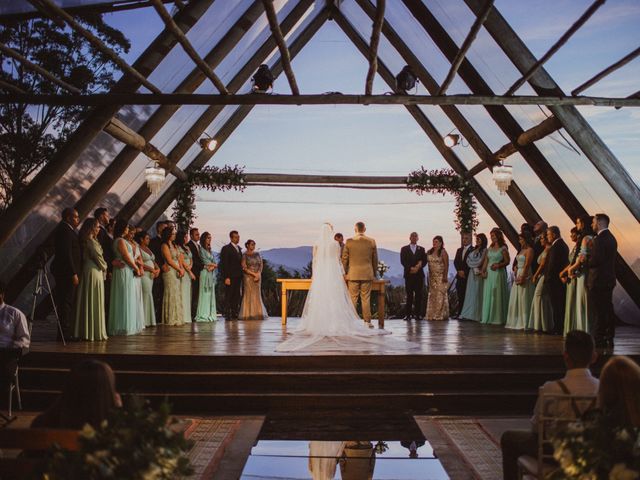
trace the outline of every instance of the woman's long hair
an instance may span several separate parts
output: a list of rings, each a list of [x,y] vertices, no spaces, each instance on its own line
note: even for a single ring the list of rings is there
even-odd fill
[[[115,374],[107,363],[95,360],[84,360],[72,368],[65,388],[60,399],[60,426],[64,428],[81,429],[87,422],[96,429],[104,419],[105,420],[110,410],[117,406],[117,394],[115,386]]]
[[[210,253],[212,252],[212,248],[210,245],[208,249],[206,246],[206,239],[209,237],[211,237],[211,234],[209,232],[205,231],[201,236],[200,241],[201,248],[202,248]]]
[[[533,248],[534,244],[534,240],[532,235],[527,231],[522,231],[518,236],[518,237],[523,239],[525,244],[525,248],[530,247],[528,248]]]
[[[592,227],[593,216],[588,215],[583,215],[578,217],[583,224],[583,228],[577,231],[578,235],[577,246],[573,257],[571,260],[571,264],[575,264],[580,254],[583,239],[587,236],[593,236],[594,234]],[[577,225],[575,228],[577,229]]]
[[[598,405],[604,411],[618,417],[626,425],[632,425],[640,428],[640,366],[628,357],[624,356],[617,356],[612,358],[606,363],[601,372],[598,396]]]
[[[504,235],[502,231],[499,228],[495,228],[490,232],[495,234],[497,243],[500,248],[501,248],[507,245],[504,239]]]
[[[79,234],[79,240],[82,247],[86,247],[86,245],[98,221],[95,217],[88,217],[83,223],[80,229]]]
[[[482,233],[481,233],[476,236],[479,241],[480,242],[475,244],[474,250],[480,253],[481,253],[486,249],[488,245],[488,241],[486,235]]]
[[[173,233],[173,228],[168,226],[162,230],[161,237],[162,244],[166,244],[169,245],[170,239]]]
[[[444,248],[444,242],[442,236],[438,235],[434,237],[433,236],[433,240],[439,240],[441,244],[440,248],[438,252],[438,256],[440,256],[442,255],[442,251]],[[435,248],[436,247],[433,247],[427,251],[428,256],[429,255],[433,253]]]
[[[126,229],[127,229],[128,225],[126,221],[122,219],[117,219],[114,228],[114,238],[118,238],[122,236]]]

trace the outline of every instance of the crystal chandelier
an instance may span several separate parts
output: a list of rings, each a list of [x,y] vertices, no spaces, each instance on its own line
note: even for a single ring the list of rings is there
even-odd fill
[[[513,171],[512,166],[503,164],[499,164],[493,167],[493,179],[501,195],[505,194],[513,178]]]
[[[164,182],[165,178],[165,170],[159,167],[157,162],[154,162],[153,164],[146,167],[145,172],[145,179],[148,187],[151,193],[155,196],[158,194]]]

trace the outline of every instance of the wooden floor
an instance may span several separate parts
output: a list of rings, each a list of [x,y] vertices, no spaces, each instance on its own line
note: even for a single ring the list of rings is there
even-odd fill
[[[271,318],[265,321],[241,321],[227,322],[222,319],[212,324],[199,323],[199,334],[191,334],[191,325],[175,326],[159,326],[146,329],[139,335],[114,337],[102,342],[69,342],[66,347],[55,341],[52,325],[35,324],[31,352],[81,353],[98,354],[228,356],[278,356],[309,355],[309,352],[289,353],[279,353],[274,350],[298,324],[299,318],[290,318],[287,327],[281,326],[280,318]],[[507,330],[500,326],[482,325],[475,322],[451,320],[442,322],[387,320],[385,327],[393,333],[392,338],[413,342],[419,347],[405,352],[409,355],[524,355],[559,355],[562,350],[562,337],[543,334],[527,333]],[[615,342],[614,354],[640,355],[640,327],[618,327]],[[332,352],[330,356],[353,355],[353,351]]]

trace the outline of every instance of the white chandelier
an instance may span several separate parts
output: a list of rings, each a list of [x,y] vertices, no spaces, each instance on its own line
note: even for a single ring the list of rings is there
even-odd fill
[[[513,178],[513,168],[509,165],[499,164],[493,167],[493,179],[501,195],[504,195],[510,185]]]
[[[155,162],[146,167],[145,172],[145,179],[148,187],[151,193],[155,196],[158,194],[164,182],[166,173],[165,174],[165,169],[159,167],[157,162]]]

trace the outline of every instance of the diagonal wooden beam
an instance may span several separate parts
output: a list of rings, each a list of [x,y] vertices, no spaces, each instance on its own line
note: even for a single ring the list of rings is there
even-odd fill
[[[202,59],[186,36],[176,23],[164,5],[162,0],[151,0],[155,9],[165,24],[168,30],[173,33],[187,54],[194,62],[201,71],[209,78],[216,88],[222,94],[229,94],[224,84],[215,73],[211,67]]]
[[[382,27],[384,19],[386,4],[386,0],[377,0],[375,17],[373,21],[371,38],[370,40],[368,56],[369,66],[365,84],[365,95],[372,95],[373,82],[377,71],[378,51]]]
[[[460,48],[443,83],[437,92],[437,95],[444,95],[446,91],[452,82],[460,66],[471,46],[482,26],[486,20],[493,7],[495,0],[486,0],[486,4],[481,14],[477,16],[468,34]]]
[[[444,144],[443,137],[419,107],[412,105],[406,105],[407,109],[445,160],[457,174],[466,177],[467,170],[463,163],[455,153]],[[472,176],[469,180],[473,186],[474,195],[480,204],[514,245],[517,245],[517,233],[513,226],[476,180]],[[363,55],[367,58],[369,50],[365,41],[347,20],[338,9],[334,9],[332,15],[338,25]],[[382,61],[378,59],[379,74],[391,88],[395,90],[395,77]]]
[[[254,106],[249,105],[239,107],[222,127],[218,131],[215,136],[219,146],[213,152],[206,150],[202,150],[196,157],[186,170],[201,168],[206,165],[219,149],[221,145],[225,142],[251,111]],[[159,218],[166,210],[179,193],[180,183],[176,181],[171,184],[144,215],[140,223],[143,228],[149,228],[157,218]],[[291,44],[290,52],[293,59],[298,54],[323,25],[329,17],[329,10],[325,8],[320,12],[316,16],[295,39]],[[283,69],[283,64],[280,58],[273,66],[271,70],[275,76],[279,75]]]
[[[27,0],[35,6],[39,4],[43,5],[56,16],[61,18],[75,31],[83,37],[97,49],[108,57],[125,72],[136,78],[139,82],[152,92],[161,94],[161,90],[148,81],[146,77],[133,67],[127,64],[114,50],[109,47],[101,40],[86,29],[70,15],[50,0]]]
[[[294,73],[291,64],[291,57],[283,34],[280,27],[274,5],[273,4],[273,0],[262,0],[264,8],[268,21],[272,35],[275,40],[279,50],[284,68],[284,71],[290,86],[293,95],[300,95],[300,93]]]
[[[571,92],[571,95],[575,96],[580,94],[583,91],[589,88],[599,81],[620,68],[627,64],[640,55],[640,47],[631,52],[627,55],[613,64],[603,70],[576,88]]]
[[[26,91],[15,85],[2,79],[0,79],[0,88],[2,88],[12,93],[23,94],[21,93],[26,93]]]
[[[540,68],[576,33],[579,28],[585,24],[588,20],[607,0],[595,0],[587,10],[583,14],[540,59],[533,64],[507,91],[504,95],[512,95],[516,91],[526,82],[533,77]]]
[[[413,70],[426,89],[432,94],[436,93],[439,87],[437,82],[389,23],[385,21],[383,25],[382,33],[385,37]],[[493,158],[493,153],[457,107],[452,105],[440,105],[441,109],[465,138],[481,160],[483,165],[487,165],[492,170],[491,162]],[[523,193],[514,179],[506,193],[527,222],[535,223],[540,220],[540,216],[529,200]],[[375,8],[370,0],[356,0],[361,9],[372,19],[375,14]],[[470,170],[467,175],[472,176]]]

